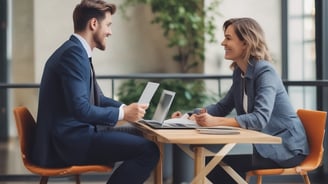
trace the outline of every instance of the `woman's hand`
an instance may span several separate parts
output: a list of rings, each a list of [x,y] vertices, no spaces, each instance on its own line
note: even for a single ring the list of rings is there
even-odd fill
[[[175,111],[177,112],[173,112],[171,116],[171,118],[180,118],[184,115],[179,111]]]
[[[211,126],[215,126],[219,125],[218,118],[218,117],[211,116],[210,114],[206,113],[202,113],[198,114],[193,114],[194,118],[198,125],[199,124],[200,126],[204,126],[206,127]]]
[[[210,115],[211,114],[206,113],[203,113],[199,114],[194,114],[194,117],[198,125],[206,127],[215,126],[227,126],[240,127],[235,118],[218,117]]]
[[[175,111],[177,112],[172,113],[171,118],[186,118],[192,120],[196,121],[195,120],[194,115],[189,116],[187,113],[183,114],[179,111]]]

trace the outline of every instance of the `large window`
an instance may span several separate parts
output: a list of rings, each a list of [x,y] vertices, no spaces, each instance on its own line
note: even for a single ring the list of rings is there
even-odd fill
[[[287,64],[288,68],[287,75],[288,80],[294,80],[298,81],[309,80],[316,80],[316,63],[315,30],[315,0],[288,0],[287,3],[287,31],[287,49],[288,49],[287,56]],[[315,109],[316,107],[316,87],[289,87],[288,90],[293,103],[296,108],[300,108],[303,107]]]

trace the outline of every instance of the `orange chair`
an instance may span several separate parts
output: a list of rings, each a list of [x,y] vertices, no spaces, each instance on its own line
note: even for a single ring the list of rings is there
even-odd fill
[[[257,184],[262,184],[262,176],[269,175],[294,175],[298,174],[302,176],[305,183],[310,184],[310,180],[308,176],[308,172],[312,171],[318,168],[321,163],[323,155],[324,150],[323,145],[325,130],[327,112],[321,111],[300,109],[297,112],[297,113],[301,120],[305,129],[310,148],[310,153],[302,163],[298,166],[291,168],[264,169],[254,170],[247,172],[246,179],[248,182],[251,176],[257,176]]]
[[[45,184],[48,182],[48,178],[52,176],[65,176],[74,175],[75,177],[76,184],[80,184],[80,174],[88,172],[109,172],[113,169],[109,166],[97,165],[93,165],[73,166],[61,168],[46,168],[37,166],[33,164],[28,160],[29,156],[29,152],[28,151],[31,147],[33,143],[34,135],[35,131],[36,123],[33,117],[29,111],[26,107],[16,107],[14,110],[14,115],[15,117],[18,134],[21,151],[21,155],[24,165],[27,169],[33,173],[41,176],[40,184]]]

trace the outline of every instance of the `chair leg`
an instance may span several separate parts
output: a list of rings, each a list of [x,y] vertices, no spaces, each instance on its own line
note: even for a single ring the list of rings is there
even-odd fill
[[[41,176],[40,183],[41,184],[47,184],[48,180],[49,177],[47,176]]]
[[[257,184],[262,184],[262,177],[263,176],[259,175],[257,177]]]
[[[80,175],[78,174],[74,176],[76,177],[75,178],[76,184],[80,184]]]
[[[305,184],[311,184],[310,180],[307,174],[306,174],[302,175],[302,176]]]
[[[245,179],[247,183],[249,183],[251,178],[251,176],[247,174],[246,175],[246,179]]]

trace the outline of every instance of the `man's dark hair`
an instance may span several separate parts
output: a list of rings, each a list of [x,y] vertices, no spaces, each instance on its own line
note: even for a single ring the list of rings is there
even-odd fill
[[[114,4],[108,3],[102,0],[82,0],[81,3],[76,6],[73,13],[74,31],[74,32],[78,32],[84,30],[86,26],[88,21],[93,18],[95,18],[99,21],[102,21],[105,17],[106,12],[110,12],[113,15],[116,11],[116,5]]]

